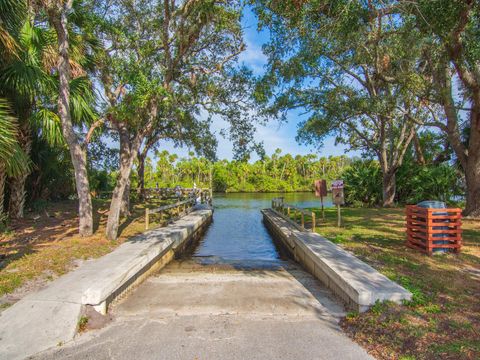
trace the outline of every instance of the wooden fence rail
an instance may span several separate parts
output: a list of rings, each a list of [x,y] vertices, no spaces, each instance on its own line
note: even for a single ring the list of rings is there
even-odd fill
[[[159,214],[167,212],[171,212],[173,216],[179,216],[182,214],[187,214],[198,203],[212,205],[211,193],[210,189],[190,189],[190,190],[195,190],[189,193],[185,191],[185,194],[188,194],[188,198],[184,200],[177,202],[173,204],[164,205],[153,209],[147,208],[145,210],[145,229],[149,230],[150,218],[153,214]],[[185,190],[189,190],[189,189],[182,189]]]
[[[281,197],[272,199],[272,209],[276,210],[276,211],[281,213],[300,225],[306,231],[306,225],[310,223],[310,231],[313,232],[315,231],[316,223],[316,217],[315,212],[302,208],[290,204],[284,203],[284,198]]]
[[[145,229],[147,230],[149,229],[150,219],[151,215],[164,213],[173,210],[172,215],[180,216],[181,213],[185,214],[189,212],[193,207],[196,203],[196,199],[192,197],[186,200],[180,201],[173,204],[166,205],[156,208],[152,209],[146,208],[145,211]]]

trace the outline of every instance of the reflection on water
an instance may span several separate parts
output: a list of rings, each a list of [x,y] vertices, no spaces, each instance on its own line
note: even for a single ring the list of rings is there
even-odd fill
[[[272,260],[279,259],[279,254],[269,234],[263,224],[260,209],[270,207],[272,198],[282,196],[285,202],[302,207],[320,207],[320,201],[311,193],[299,193],[277,194],[273,193],[263,194],[243,193],[241,194],[214,194],[214,220],[194,252],[194,256],[209,256],[232,260]],[[331,200],[325,201],[325,206],[331,206]]]

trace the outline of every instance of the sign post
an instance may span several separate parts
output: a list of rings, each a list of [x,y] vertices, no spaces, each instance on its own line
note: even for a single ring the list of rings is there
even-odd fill
[[[321,205],[322,215],[322,219],[325,220],[323,198],[327,196],[327,185],[326,180],[315,180],[315,195],[321,199]]]
[[[344,185],[343,180],[336,180],[332,182],[332,201],[337,207],[337,226],[340,227],[341,225],[341,208],[340,206],[344,204]]]

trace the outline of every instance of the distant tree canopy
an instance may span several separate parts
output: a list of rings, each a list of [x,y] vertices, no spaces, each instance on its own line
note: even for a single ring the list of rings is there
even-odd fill
[[[270,156],[266,156],[254,162],[224,160],[212,162],[203,157],[196,157],[192,152],[187,158],[181,158],[164,150],[155,154],[155,161],[148,157],[145,162],[145,188],[182,186],[188,188],[195,185],[206,188],[212,187],[215,192],[276,192],[313,191],[315,179],[326,179],[328,185],[335,179],[344,178],[347,206],[382,206],[382,193],[381,189],[382,175],[379,163],[375,160],[352,158],[341,156],[320,157],[314,154],[300,155],[282,154],[279,148]],[[410,204],[430,199],[437,199],[450,203],[458,201],[464,190],[458,176],[459,170],[443,163],[437,164],[431,155],[440,151],[430,151],[424,155],[428,159],[426,164],[419,164],[415,156],[414,146],[411,146],[407,152],[404,164],[398,170],[399,183],[395,201],[401,204]],[[138,181],[138,177],[132,176],[133,187]]]
[[[279,148],[270,156],[266,155],[263,159],[252,162],[223,160],[212,162],[205,158],[195,157],[193,153],[187,158],[180,158],[176,155],[164,151],[156,153],[156,163],[152,163],[151,158],[147,159],[145,170],[145,187],[152,187],[170,187],[178,185],[190,187],[195,183],[199,186],[210,187],[210,170],[212,174],[213,190],[220,192],[237,192],[312,191],[314,180],[320,178],[331,180],[337,179],[352,160],[344,156],[319,157],[315,155],[298,155],[294,157],[289,154],[282,154]]]

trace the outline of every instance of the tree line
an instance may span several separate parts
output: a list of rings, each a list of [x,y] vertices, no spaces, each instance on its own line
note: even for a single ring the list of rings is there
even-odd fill
[[[214,192],[279,192],[312,191],[314,180],[318,178],[333,180],[339,177],[351,161],[347,156],[341,156],[319,157],[314,154],[292,156],[291,154],[282,154],[279,148],[270,156],[266,155],[256,161],[252,162],[233,160],[210,161],[204,157],[198,157],[191,153],[186,158],[181,158],[164,150],[155,154],[155,164],[151,158],[147,159],[144,176],[144,183],[147,188],[162,187],[173,187],[177,185],[189,188],[195,185],[206,188],[212,187]],[[138,172],[132,179],[133,184],[138,183],[140,178]]]
[[[140,182],[147,188],[180,186],[190,188],[195,185],[204,188],[211,188],[216,192],[313,192],[315,180],[326,179],[328,187],[334,179],[343,179],[345,184],[345,198],[348,206],[382,206],[382,175],[380,163],[376,160],[351,157],[345,155],[324,157],[315,154],[299,155],[283,154],[279,148],[270,156],[266,155],[253,162],[233,160],[211,161],[204,157],[198,157],[192,152],[186,157],[181,158],[164,150],[155,153],[153,158],[147,157],[143,173],[135,172],[132,177],[132,186],[140,190]],[[457,205],[464,202],[465,186],[461,176],[461,168],[452,165],[449,160],[452,154],[445,156],[441,139],[423,138],[419,142],[427,142],[432,145],[422,153],[422,162],[418,157],[413,144],[408,148],[404,161],[397,174],[398,184],[395,199],[396,204],[413,204],[425,200],[434,199]],[[104,181],[105,190],[113,188]]]

